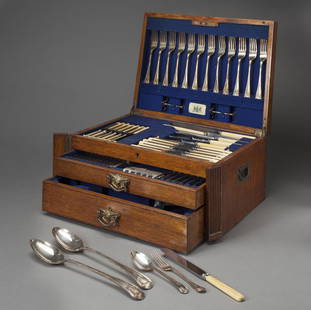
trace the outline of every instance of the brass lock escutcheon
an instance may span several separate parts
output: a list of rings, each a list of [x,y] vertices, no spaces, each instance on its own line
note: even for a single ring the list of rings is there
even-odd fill
[[[111,173],[107,175],[107,181],[110,188],[118,192],[125,192],[128,190],[128,186],[130,182],[128,178],[119,174],[115,174]]]
[[[96,212],[98,213],[97,220],[100,223],[104,226],[107,227],[116,226],[118,225],[121,214],[112,210],[113,209],[109,208],[107,209],[100,209]]]

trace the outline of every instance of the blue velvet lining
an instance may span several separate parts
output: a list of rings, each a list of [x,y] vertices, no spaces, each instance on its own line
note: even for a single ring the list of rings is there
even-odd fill
[[[151,30],[159,30],[203,34],[207,35],[212,34],[217,35],[264,39],[268,39],[268,26],[251,25],[227,23],[221,23],[216,27],[202,26],[192,25],[191,20],[180,20],[148,17],[142,72],[141,81],[139,90],[138,107],[144,109],[161,112],[163,97],[167,96],[171,104],[184,104],[183,112],[173,106],[169,106],[166,112],[172,114],[178,114],[230,123],[257,128],[262,128],[263,103],[263,99],[255,99],[254,96],[258,84],[259,68],[260,61],[258,56],[254,61],[251,70],[251,98],[245,98],[242,96],[233,96],[232,93],[236,75],[238,59],[236,54],[231,61],[229,75],[229,83],[230,95],[216,94],[211,91],[214,85],[216,68],[217,54],[217,50],[210,59],[209,69],[209,85],[210,91],[206,92],[198,90],[184,89],[180,87],[175,88],[170,86],[165,86],[143,83],[146,74],[150,51],[150,44]],[[194,102],[206,105],[208,112],[213,106],[217,111],[224,112],[234,113],[233,117],[218,113],[214,115],[209,113],[203,116],[188,113],[188,108],[189,102]],[[246,86],[249,56],[248,51],[246,56],[241,63],[241,93],[244,94]],[[225,54],[221,59],[219,69],[219,81],[220,89],[223,89],[226,74],[227,58],[227,49]],[[202,87],[203,82],[207,56],[207,46],[205,51],[199,60],[199,87]],[[194,71],[195,65],[196,51],[190,56],[189,63],[189,85],[191,85],[194,77]],[[169,70],[169,82],[172,82],[177,56],[177,48],[171,55]],[[164,77],[165,67],[167,62],[168,48],[162,53],[160,65],[160,82]],[[186,52],[182,52],[180,59],[179,83],[184,74],[186,58]],[[159,47],[153,53],[151,68],[151,76],[153,80],[156,69],[156,61],[158,57]],[[262,75],[262,86],[265,84],[264,77],[266,68],[264,63]],[[258,51],[260,44],[258,39]],[[247,45],[250,43],[247,38]],[[216,46],[218,46],[216,36]]]
[[[142,132],[138,134],[132,135],[119,140],[118,139],[118,143],[127,144],[127,145],[136,144],[141,140],[146,138],[159,136],[161,138],[165,138],[172,134],[176,132],[173,128],[168,126],[164,126],[164,124],[168,124],[169,122],[165,120],[157,119],[141,116],[136,115],[132,115],[117,121],[121,122],[125,122],[150,127]],[[236,150],[245,144],[251,141],[251,139],[244,138],[229,147],[229,150],[234,151]],[[104,126],[90,130],[89,132],[104,128]]]
[[[57,177],[52,178],[52,181],[72,186],[86,190],[103,194],[114,197],[133,202],[153,207],[155,201],[154,200],[135,195],[127,193],[121,192],[116,192],[110,189],[92,184],[66,178],[57,176]],[[164,210],[180,214],[187,216],[191,214],[193,211],[182,207],[171,205],[161,205],[160,208]]]

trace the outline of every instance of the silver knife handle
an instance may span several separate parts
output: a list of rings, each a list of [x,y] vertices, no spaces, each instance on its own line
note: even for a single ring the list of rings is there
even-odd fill
[[[187,294],[189,291],[183,284],[177,281],[173,278],[169,276],[159,269],[154,267],[153,266],[153,270],[159,273],[160,274],[170,282],[173,286],[177,288],[179,292],[183,294]]]
[[[172,272],[174,273],[187,283],[195,290],[199,293],[206,293],[206,289],[203,287],[193,282],[189,279],[183,274],[181,272],[174,268],[172,268]]]

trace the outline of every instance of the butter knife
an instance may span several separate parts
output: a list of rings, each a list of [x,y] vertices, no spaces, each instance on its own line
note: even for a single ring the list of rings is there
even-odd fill
[[[166,248],[162,248],[161,250],[165,255],[167,257],[184,268],[185,269],[193,273],[200,278],[206,281],[230,297],[239,302],[241,302],[245,300],[245,296],[236,290],[221,281],[212,275],[192,263],[171,250]]]

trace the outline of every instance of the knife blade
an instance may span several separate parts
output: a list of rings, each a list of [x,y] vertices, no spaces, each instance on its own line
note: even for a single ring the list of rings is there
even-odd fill
[[[230,297],[237,301],[241,302],[245,300],[245,296],[236,290],[221,281],[212,275],[207,272],[171,250],[166,248],[161,248],[161,250],[164,254],[167,257],[185,269],[189,271],[200,278],[206,281]]]

